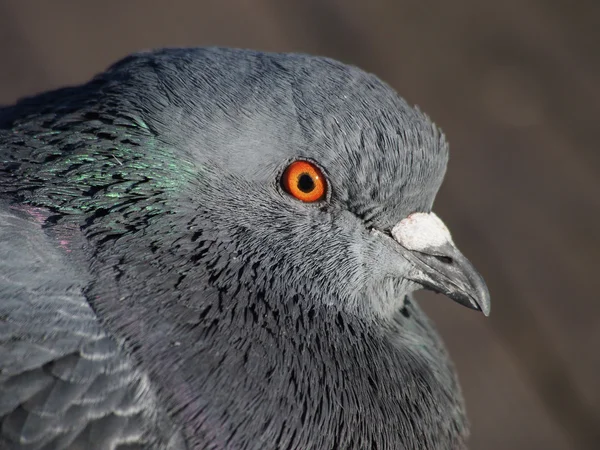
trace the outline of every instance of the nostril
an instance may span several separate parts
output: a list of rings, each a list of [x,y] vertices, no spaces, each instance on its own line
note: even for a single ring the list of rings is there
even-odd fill
[[[451,257],[439,255],[435,255],[435,258],[439,260],[441,262],[445,264],[451,264],[453,263],[453,259]]]

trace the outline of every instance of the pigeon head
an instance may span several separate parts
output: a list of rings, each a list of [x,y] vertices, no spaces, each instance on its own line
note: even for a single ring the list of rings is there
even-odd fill
[[[460,448],[468,432],[461,395],[451,364],[436,333],[409,294],[421,288],[435,289],[462,304],[489,314],[490,298],[482,278],[454,244],[444,224],[431,210],[445,172],[449,149],[443,135],[424,114],[409,105],[375,76],[327,58],[212,48],[160,50],[128,56],[86,84],[23,101],[0,117],[0,126],[12,128],[2,139],[18,150],[3,157],[1,186],[21,201],[50,210],[47,227],[89,274],[85,295],[105,330],[122,341],[128,353],[153,382],[171,417],[182,426],[191,448],[302,448]]]
[[[412,108],[389,87],[374,76],[332,60],[298,55],[270,55],[223,51],[171,50],[137,55],[115,65],[104,77],[118,82],[118,89],[143,115],[146,126],[156,134],[155,146],[174,150],[182,175],[169,174],[172,178],[188,177],[175,197],[174,210],[184,208],[188,219],[186,226],[229,239],[233,256],[266,275],[255,278],[269,284],[269,290],[284,298],[288,292],[301,292],[315,301],[334,305],[363,316],[390,317],[401,307],[406,294],[423,287],[439,291],[469,307],[489,312],[489,295],[481,277],[457,249],[443,223],[430,211],[445,172],[449,149],[443,135],[422,112]],[[231,277],[224,271],[212,281],[225,287]],[[304,189],[305,196],[294,194],[293,189]],[[290,167],[302,167],[291,174]]]

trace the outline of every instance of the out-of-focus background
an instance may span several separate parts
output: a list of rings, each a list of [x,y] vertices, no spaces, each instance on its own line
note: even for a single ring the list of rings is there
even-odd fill
[[[599,0],[462,0],[450,1],[378,0],[200,0],[157,2],[142,0],[89,2],[60,0],[46,1],[0,0],[0,104],[53,87],[82,82],[129,52],[153,47],[223,45],[277,51],[297,51],[331,56],[378,74],[411,103],[419,105],[445,130],[452,148],[448,175],[437,200],[436,210],[452,229],[455,240],[486,277],[494,306],[489,319],[427,292],[419,296],[442,333],[456,362],[472,421],[471,449],[600,450],[600,15]]]

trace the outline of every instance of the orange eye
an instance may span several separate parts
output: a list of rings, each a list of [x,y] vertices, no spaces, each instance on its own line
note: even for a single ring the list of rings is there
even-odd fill
[[[287,192],[295,198],[304,202],[315,202],[322,199],[325,196],[327,183],[323,174],[314,164],[306,161],[296,161],[289,165],[285,171],[282,178],[282,185]]]

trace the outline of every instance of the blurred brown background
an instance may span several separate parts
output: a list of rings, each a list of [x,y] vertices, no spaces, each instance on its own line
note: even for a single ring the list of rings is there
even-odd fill
[[[330,56],[371,70],[395,87],[411,103],[416,103],[446,131],[452,147],[449,171],[437,201],[437,212],[448,223],[458,244],[487,278],[493,301],[492,316],[488,319],[428,293],[419,295],[443,334],[458,367],[473,426],[471,449],[600,449],[600,153],[598,131],[600,116],[600,2],[596,0],[484,0],[428,1],[400,0],[197,0],[165,2],[135,1],[34,1],[0,0],[0,104],[63,84],[80,83],[129,52],[152,47],[222,45],[278,51],[300,51]]]

